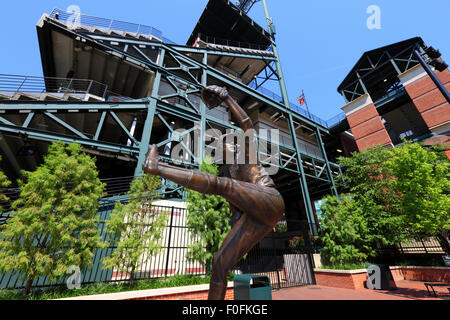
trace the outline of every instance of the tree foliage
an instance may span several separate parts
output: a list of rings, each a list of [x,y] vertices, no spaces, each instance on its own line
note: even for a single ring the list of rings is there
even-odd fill
[[[322,245],[321,254],[328,264],[337,265],[360,263],[375,255],[375,251],[372,245],[375,237],[371,232],[368,221],[365,217],[363,210],[356,201],[352,201],[349,197],[342,196],[340,200],[335,197],[328,196],[322,204],[321,209],[320,221],[321,227],[321,241]]]
[[[444,153],[438,148],[425,148],[416,143],[406,143],[401,147],[389,151],[389,157],[384,166],[385,170],[395,178],[390,180],[390,186],[394,194],[398,195],[399,203],[396,212],[403,222],[405,231],[413,237],[437,236],[446,253],[450,253],[449,235],[450,229],[450,162]]]
[[[405,239],[404,226],[402,218],[398,213],[400,206],[399,194],[394,191],[391,184],[394,178],[391,172],[387,171],[385,165],[389,158],[391,150],[381,146],[376,147],[360,152],[353,153],[351,157],[347,158],[343,157],[339,158],[339,164],[344,167],[343,174],[339,177],[348,189],[352,199],[362,211],[367,222],[367,225],[374,241],[384,245],[391,245],[399,242]]]
[[[216,195],[206,195],[187,189],[187,197],[186,199],[188,212],[187,219],[187,227],[190,229],[191,237],[195,242],[188,246],[189,250],[186,256],[190,261],[198,261],[209,270],[214,254],[217,252],[230,229],[231,215],[228,202],[223,197]],[[216,165],[211,163],[211,159],[207,158],[202,161],[200,167],[200,171],[215,175],[219,173]]]
[[[396,244],[408,239],[437,236],[446,252],[450,253],[449,237],[450,225],[450,163],[443,152],[437,148],[426,148],[417,143],[404,142],[401,146],[391,149],[379,146],[361,152],[353,153],[351,158],[340,158],[339,163],[345,169],[340,178],[348,189],[352,200],[346,198],[341,202],[329,197],[324,205],[325,213],[322,218],[322,241],[325,246],[323,252],[333,263],[339,261],[349,263],[357,262],[365,257],[369,257],[374,253],[369,248],[376,248],[379,244],[388,245]],[[356,235],[355,230],[361,233]]]
[[[0,191],[1,189],[0,196],[0,213],[2,213],[3,209],[2,203],[3,204],[9,200],[9,198],[3,193],[3,189],[7,188],[11,183],[6,176],[3,171],[0,171]],[[0,159],[1,161],[1,156]]]
[[[19,181],[20,197],[12,203],[13,213],[7,224],[0,227],[0,271],[5,272],[12,270],[19,271],[26,282],[24,294],[28,295],[33,281],[41,276],[48,276],[50,280],[55,280],[66,273],[69,266],[74,265],[82,268],[92,264],[93,250],[103,245],[98,234],[97,219],[98,199],[103,196],[104,185],[99,179],[94,159],[83,153],[79,144],[73,144],[65,146],[62,142],[50,144],[47,154],[44,158],[44,163],[33,172],[22,171],[25,181]]]
[[[115,268],[120,272],[129,273],[131,283],[135,280],[140,264],[145,263],[162,249],[160,242],[167,223],[168,213],[164,211],[158,212],[152,208],[152,202],[158,198],[158,194],[155,191],[161,187],[161,180],[158,176],[144,175],[135,179],[131,184],[129,193],[129,201],[125,204],[117,202],[109,220],[106,222],[107,230],[111,237],[112,241],[117,243],[117,248],[111,255],[103,259],[103,264],[104,268]]]

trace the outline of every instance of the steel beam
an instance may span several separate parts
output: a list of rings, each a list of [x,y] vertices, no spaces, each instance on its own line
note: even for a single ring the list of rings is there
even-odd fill
[[[134,175],[139,176],[143,174],[142,166],[144,163],[146,154],[148,150],[150,142],[154,119],[155,114],[157,107],[157,98],[160,84],[161,80],[161,71],[157,70],[155,78],[154,83],[152,90],[152,95],[149,102],[147,106],[147,114],[142,134],[141,141],[139,148],[138,160],[136,166]],[[157,62],[159,66],[163,66],[165,55],[165,50],[161,49],[159,53],[158,61]]]
[[[303,122],[312,126],[317,126],[324,132],[329,133],[328,128],[327,128],[320,124],[315,122],[287,107],[287,109],[281,104],[252,89],[236,80],[229,77],[209,66],[199,62],[194,59],[179,52],[169,45],[162,43],[156,43],[152,45],[158,46],[175,55],[177,55],[178,60],[207,70],[207,74],[245,93],[250,95],[259,100],[283,112],[292,113],[294,117]],[[120,50],[99,40],[94,38],[90,35],[79,34],[74,31],[70,31],[63,29],[66,32],[86,39],[103,48],[104,51],[142,67],[147,67],[154,71],[158,70],[166,74],[169,74],[177,78],[181,78],[176,74],[171,72],[165,68],[145,59],[138,58]],[[61,26],[53,23],[56,27],[61,28]],[[193,83],[195,87],[200,85]],[[277,49],[274,47],[274,54]],[[274,61],[277,61],[276,56]]]

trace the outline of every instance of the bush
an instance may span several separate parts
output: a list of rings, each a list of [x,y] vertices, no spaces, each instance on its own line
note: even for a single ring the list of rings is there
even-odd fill
[[[186,199],[188,212],[187,219],[187,226],[190,230],[192,239],[196,242],[188,246],[189,250],[186,256],[190,261],[199,261],[209,272],[214,254],[217,252],[226,236],[231,228],[230,223],[231,219],[231,215],[228,202],[222,197],[217,195],[203,194],[187,189],[188,195]],[[219,174],[217,165],[212,164],[210,159],[206,158],[200,165],[200,171],[215,175]]]
[[[7,224],[0,227],[0,271],[5,273],[14,270],[20,272],[22,279],[26,281],[24,295],[29,294],[32,282],[41,276],[47,276],[51,280],[56,280],[65,274],[69,266],[74,265],[80,268],[92,265],[93,250],[105,246],[98,234],[97,221],[98,223],[97,211],[99,204],[98,199],[103,196],[104,184],[100,182],[94,159],[81,152],[82,147],[78,144],[73,144],[66,146],[61,142],[49,146],[48,153],[44,158],[44,163],[33,172],[22,172],[27,182],[19,181],[20,196],[12,205],[13,213]]]
[[[321,206],[322,213],[320,217],[321,229],[321,241],[322,245],[321,254],[327,264],[339,265],[350,264],[358,264],[363,262],[370,256],[376,255],[373,249],[371,245],[373,238],[370,234],[366,219],[365,219],[361,208],[356,202],[351,200],[347,197],[343,196],[341,202],[335,197],[328,196]]]

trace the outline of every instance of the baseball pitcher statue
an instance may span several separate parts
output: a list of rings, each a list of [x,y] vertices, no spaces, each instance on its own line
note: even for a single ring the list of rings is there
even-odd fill
[[[222,246],[213,258],[212,272],[208,300],[224,300],[226,291],[228,272],[261,240],[272,230],[277,222],[282,218],[285,208],[283,198],[277,190],[274,183],[257,160],[252,165],[249,160],[249,141],[245,138],[245,164],[225,164],[224,177],[220,177],[202,172],[173,166],[160,162],[156,145],[150,147],[143,165],[144,172],[153,175],[157,175],[200,193],[219,195],[223,197],[229,202],[232,215],[232,229],[224,240]],[[210,86],[203,89],[201,95],[203,100],[208,108],[212,109],[223,103],[227,106],[236,119],[241,129],[245,132],[253,128],[252,121],[246,113],[228,93],[226,89],[216,86]]]

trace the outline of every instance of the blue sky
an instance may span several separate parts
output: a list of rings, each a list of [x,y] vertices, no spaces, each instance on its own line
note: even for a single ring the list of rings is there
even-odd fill
[[[415,0],[345,0],[341,1],[279,0],[266,0],[277,31],[277,41],[290,100],[294,102],[303,89],[311,112],[326,120],[339,113],[345,101],[335,90],[355,63],[365,51],[417,36],[421,36],[427,44],[439,49],[443,54],[443,59],[450,64],[450,23],[449,19],[450,1],[446,0],[423,1]],[[90,15],[150,25],[163,31],[164,36],[177,43],[185,44],[208,0],[148,0],[108,1],[100,0],[22,1],[2,1],[0,13],[0,37],[2,50],[0,50],[0,74],[42,75],[42,69],[35,25],[42,13],[49,12],[55,7],[65,9],[72,5],[79,6],[82,13]],[[370,5],[377,5],[381,10],[381,29],[369,30],[366,22],[370,15],[365,12]],[[248,14],[262,26],[266,27],[262,5],[258,2]],[[269,85],[269,89],[276,89]]]

